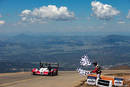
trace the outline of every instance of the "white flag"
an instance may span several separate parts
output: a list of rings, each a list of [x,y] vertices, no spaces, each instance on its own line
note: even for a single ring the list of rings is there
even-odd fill
[[[85,55],[81,57],[80,61],[80,65],[84,66],[88,66],[92,64],[91,63],[87,55]]]

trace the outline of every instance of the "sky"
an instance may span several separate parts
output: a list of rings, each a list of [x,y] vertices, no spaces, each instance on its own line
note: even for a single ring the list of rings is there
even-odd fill
[[[130,33],[130,0],[0,0],[0,34],[4,34],[6,35],[11,34],[30,33],[43,34],[47,33],[54,34],[60,34],[71,35],[75,34],[82,35],[82,34],[89,35],[111,34],[125,34],[129,35]]]

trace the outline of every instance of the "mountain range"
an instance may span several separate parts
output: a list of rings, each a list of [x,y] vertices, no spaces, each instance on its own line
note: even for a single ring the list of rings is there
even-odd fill
[[[92,61],[96,61],[101,65],[105,67],[113,66],[118,64],[121,65],[125,64],[130,65],[130,36],[118,35],[98,36],[55,36],[39,35],[35,35],[19,34],[19,35],[8,37],[3,38],[5,37],[0,38],[0,69],[3,69],[2,73],[3,72],[17,71],[24,70],[29,70],[34,67],[38,67],[40,61],[49,62],[56,62],[60,63],[60,65],[61,69],[65,70],[70,69],[68,70],[73,70],[80,66],[79,61],[80,61],[80,57],[86,54],[88,55],[90,60]]]

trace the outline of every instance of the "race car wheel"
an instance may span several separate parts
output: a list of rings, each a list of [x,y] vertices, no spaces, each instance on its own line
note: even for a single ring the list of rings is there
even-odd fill
[[[50,72],[49,71],[48,76],[52,76],[52,72]]]
[[[31,73],[34,75],[35,75],[35,72]]]
[[[54,74],[55,73],[51,72],[51,76],[54,76]]]
[[[56,76],[56,72],[54,72],[54,76]]]
[[[58,75],[58,71],[56,71],[56,75]]]

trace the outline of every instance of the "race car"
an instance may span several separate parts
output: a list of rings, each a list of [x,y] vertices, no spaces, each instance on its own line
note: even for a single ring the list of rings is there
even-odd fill
[[[40,61],[40,68],[39,69],[37,68],[33,68],[32,71],[33,76],[34,75],[38,75],[49,76],[53,76],[58,75],[58,71],[59,65],[58,63],[41,63]]]

